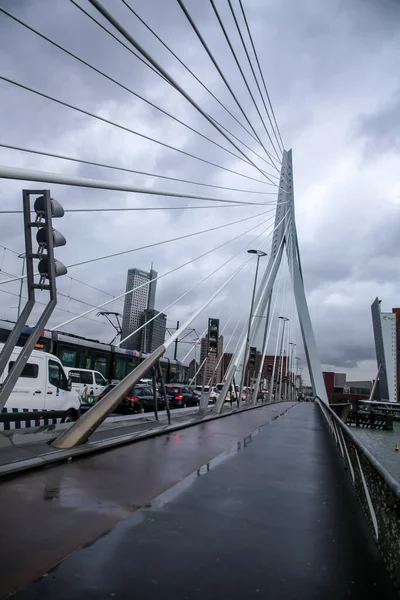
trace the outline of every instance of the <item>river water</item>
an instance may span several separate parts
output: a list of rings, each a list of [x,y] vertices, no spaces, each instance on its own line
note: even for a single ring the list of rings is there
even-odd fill
[[[378,460],[391,474],[396,480],[400,482],[400,451],[395,452],[395,446],[396,442],[400,445],[400,422],[393,422],[393,431],[376,430],[363,428],[351,427],[351,430],[358,438]]]

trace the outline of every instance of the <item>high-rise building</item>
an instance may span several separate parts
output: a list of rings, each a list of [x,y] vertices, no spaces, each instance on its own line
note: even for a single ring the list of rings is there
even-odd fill
[[[142,318],[143,312],[149,309],[154,309],[156,289],[156,281],[153,281],[147,285],[144,285],[138,289],[134,289],[143,284],[147,283],[157,277],[157,272],[152,269],[148,272],[136,268],[128,269],[127,278],[126,291],[133,289],[135,290],[125,296],[124,308],[122,326],[122,339],[123,339],[138,328],[142,323]],[[132,336],[120,346],[127,349],[141,350],[142,330]]]
[[[163,313],[161,313],[154,309],[146,309],[142,314],[141,321],[141,325],[151,320],[152,321],[141,330],[141,351],[148,354],[152,352],[157,348],[164,343],[165,337],[167,316]]]
[[[222,358],[216,369],[214,375],[214,370],[218,362],[222,355],[223,351],[223,336],[219,336],[218,341],[218,348],[217,352],[210,352],[208,356],[207,364],[206,377],[206,386],[213,376],[213,384],[219,383],[221,381],[222,363]],[[201,339],[200,365],[205,359],[207,355],[208,345],[208,336],[206,336]],[[204,365],[199,372],[198,381],[203,383]]]
[[[377,297],[371,307],[376,353],[377,361],[377,365],[380,369],[379,377],[381,398],[383,400],[388,400],[391,402],[396,402],[398,397],[397,392],[397,336],[396,315],[394,312],[390,313],[381,312],[380,301]]]

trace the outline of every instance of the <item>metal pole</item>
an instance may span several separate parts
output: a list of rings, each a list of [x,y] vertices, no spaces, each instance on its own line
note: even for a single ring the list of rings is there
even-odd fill
[[[243,364],[241,376],[241,380],[239,388],[239,407],[242,397],[246,371],[248,352],[249,348],[252,317],[256,288],[257,280],[259,265],[260,255],[257,255],[257,260],[255,274],[252,296],[250,310],[246,343],[243,358]]]
[[[369,400],[370,401],[374,400],[373,399],[373,396],[375,391],[379,376],[381,369],[381,364],[379,364],[375,380],[374,380],[372,388],[370,393]]]
[[[178,337],[177,337],[174,344],[174,360],[177,360],[178,342]],[[176,330],[179,330],[179,321],[177,321]]]
[[[154,408],[154,412],[156,421],[158,421],[158,397],[157,388],[156,373],[156,369],[154,365],[152,368],[152,378],[153,392]]]
[[[199,405],[199,409],[198,412],[203,414],[206,410],[208,406],[209,394],[209,392],[205,392],[206,380],[207,376],[208,360],[208,351],[205,360],[202,381],[202,387]],[[207,349],[208,350],[208,346]]]
[[[284,335],[286,323],[289,320],[285,317],[279,317],[283,322],[282,332],[280,345],[279,358],[279,365],[278,369],[279,377],[279,402],[281,398],[282,377],[283,371],[283,349]]]
[[[197,383],[197,347],[197,340],[194,347],[194,353],[195,367],[194,384],[196,387]]]
[[[170,408],[166,392],[161,366],[159,359],[157,362],[157,371],[159,379],[161,386],[162,392],[164,399],[166,407],[168,422],[169,426],[171,423],[171,415]]]
[[[20,283],[20,287],[18,304],[17,315],[17,320],[19,319],[21,310],[22,295],[23,289],[24,276],[25,266],[26,254],[20,254],[18,257],[23,259],[21,274],[22,277]]]
[[[260,366],[256,382],[254,388],[253,396],[252,401],[252,405],[255,405],[257,402],[257,398],[261,379],[264,366],[266,350],[267,335],[269,323],[270,311],[272,295],[272,290],[269,296],[268,301],[268,305],[265,324],[263,340],[261,349],[262,349],[261,355]]]
[[[291,349],[289,366],[288,375],[289,395],[291,402],[293,399],[293,359],[294,349],[296,346],[296,344],[292,342],[289,342],[289,345],[291,345]]]

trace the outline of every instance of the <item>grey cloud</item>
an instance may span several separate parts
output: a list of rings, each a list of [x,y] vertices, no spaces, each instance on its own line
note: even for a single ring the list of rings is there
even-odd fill
[[[355,129],[359,137],[364,140],[365,148],[365,152],[368,157],[376,157],[386,152],[400,151],[400,91],[398,91],[385,106],[373,113],[368,115],[362,115],[355,126]]]
[[[354,144],[351,127],[346,127],[342,139],[332,142],[331,122],[355,122],[361,113],[373,116],[376,100],[373,94],[393,69],[396,55],[395,3],[356,2],[351,5],[341,0],[319,4],[313,1],[284,3],[248,2],[249,17],[284,140],[292,142],[295,149],[296,201],[299,210],[309,205],[309,182],[328,180],[341,154]],[[355,177],[349,176],[342,182],[330,183],[325,202],[313,207],[319,216],[311,227],[306,217],[299,220],[299,234],[304,273],[311,312],[323,362],[352,370],[358,362],[373,358],[369,304],[381,287],[391,303],[400,292],[394,282],[398,268],[390,256],[397,256],[395,212],[385,206],[380,217],[377,198],[368,193],[370,215],[361,208],[364,191]],[[163,174],[255,190],[262,186],[161,148],[155,148],[136,137],[76,114],[0,82],[2,140]],[[257,177],[258,173],[165,118],[34,36],[2,16],[0,49],[8,56],[3,66],[9,75],[29,85],[101,114],[206,158]],[[175,93],[68,2],[37,0],[2,3],[5,7],[83,57],[225,145],[219,134]],[[257,208],[140,213],[68,215],[58,227],[66,234],[68,243],[57,255],[67,263],[146,244],[146,240],[155,241],[257,213]],[[131,266],[149,267],[152,260],[160,274],[252,226],[251,222],[204,236],[72,269],[69,274],[116,295],[125,288],[126,269]],[[239,112],[175,3],[157,0],[131,3],[237,116]],[[106,4],[197,99],[205,109],[254,147],[250,139],[124,8],[109,0]],[[169,189],[189,189],[169,182],[0,150],[2,163]],[[188,6],[254,123],[258,121],[209,5],[190,0]],[[51,185],[52,193],[66,206],[176,205],[183,206],[191,202]],[[251,234],[224,248],[216,256],[200,261],[176,276],[159,281],[156,307],[162,309],[252,238]],[[244,321],[248,308],[253,274],[250,268],[206,312],[214,314],[222,307],[221,325],[235,306]],[[223,276],[215,276],[167,312],[169,320],[183,319],[221,284]],[[1,244],[22,250],[20,217],[4,218],[0,224]],[[59,282],[59,291],[94,304],[107,297],[67,279]],[[71,331],[107,341],[112,338],[112,330],[88,320],[69,325]],[[1,198],[6,206],[20,206],[21,182],[1,182]],[[0,294],[3,317],[15,317],[15,297]],[[190,191],[226,198],[243,196],[191,185]],[[60,298],[59,307],[79,313],[86,307],[72,300]],[[225,6],[219,3],[239,56],[243,57]],[[20,260],[7,256],[3,269],[19,273]],[[336,289],[342,303],[333,308],[327,299]],[[50,321],[53,325],[69,318],[59,310]],[[375,131],[385,136],[385,123],[375,121]],[[204,328],[206,315],[195,323],[199,331]],[[321,141],[313,147],[316,131],[322,132]],[[226,331],[226,340],[235,325],[236,316]],[[224,276],[239,262],[238,258],[225,269]],[[271,348],[276,340],[276,324],[271,339]],[[385,64],[391,49],[393,63]],[[362,87],[368,74],[370,88]],[[18,283],[7,288],[18,293]],[[391,227],[382,229],[386,218]]]

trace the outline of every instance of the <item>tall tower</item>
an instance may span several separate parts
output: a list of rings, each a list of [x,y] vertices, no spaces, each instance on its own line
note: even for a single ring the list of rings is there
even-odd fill
[[[376,353],[378,368],[380,365],[379,382],[381,399],[393,402],[397,401],[397,370],[396,366],[397,358],[397,339],[396,314],[381,312],[380,301],[376,298],[371,307]]]
[[[135,290],[125,296],[124,308],[122,326],[122,338],[124,338],[141,326],[143,313],[149,309],[154,309],[156,290],[156,281],[152,281],[149,285],[144,285],[138,289],[133,289],[148,282],[157,277],[157,273],[153,268],[148,272],[136,268],[128,269],[127,278],[126,291]],[[120,347],[141,351],[142,329],[123,343]]]

